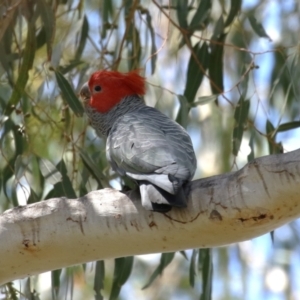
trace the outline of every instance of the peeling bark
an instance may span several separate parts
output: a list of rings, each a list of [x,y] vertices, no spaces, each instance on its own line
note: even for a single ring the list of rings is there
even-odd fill
[[[299,217],[300,213],[300,150],[284,154],[267,156],[255,160],[236,172],[193,181],[190,186],[189,206],[185,209],[175,209],[165,214],[147,211],[141,206],[138,193],[133,191],[125,193],[110,189],[106,189],[92,192],[83,197],[76,199],[56,198],[8,210],[0,216],[0,285],[9,281],[51,270],[95,260],[156,252],[171,252],[190,248],[215,247],[250,239],[268,232]]]

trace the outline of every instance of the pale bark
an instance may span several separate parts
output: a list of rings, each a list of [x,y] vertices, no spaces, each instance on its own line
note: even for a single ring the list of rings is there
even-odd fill
[[[257,159],[237,172],[202,179],[192,182],[188,209],[174,209],[166,214],[146,211],[141,205],[137,193],[131,192],[126,194],[110,189],[95,191],[79,199],[57,198],[9,210],[0,215],[0,284],[15,279],[51,270],[85,262],[132,255],[159,252],[168,252],[191,248],[212,247],[220,246],[253,238],[268,232],[299,217],[300,213],[300,150],[285,154],[269,156]]]

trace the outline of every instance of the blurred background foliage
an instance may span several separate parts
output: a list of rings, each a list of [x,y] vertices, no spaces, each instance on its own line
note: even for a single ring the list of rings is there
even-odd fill
[[[110,170],[105,157],[105,142],[97,137],[84,116],[77,94],[81,86],[93,71],[105,68],[124,72],[139,68],[147,79],[148,92],[145,98],[147,104],[154,106],[186,127],[192,138],[198,159],[196,178],[237,170],[256,157],[298,149],[300,144],[299,26],[300,18],[299,1],[295,0],[169,0],[0,0],[0,212],[16,206],[62,196],[74,198],[84,195],[90,191],[105,187],[121,188],[123,181]],[[275,231],[272,236],[268,235],[249,241],[217,249],[188,250],[179,253],[121,258],[115,260],[94,262],[51,272],[7,284],[0,288],[0,299],[155,299],[300,299],[299,225],[297,221]]]

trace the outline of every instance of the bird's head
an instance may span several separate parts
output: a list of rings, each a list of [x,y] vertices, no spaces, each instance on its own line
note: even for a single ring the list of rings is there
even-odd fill
[[[128,96],[135,95],[144,95],[146,91],[145,82],[145,78],[139,75],[138,71],[133,71],[126,73],[122,73],[115,71],[100,70],[92,74],[88,82],[84,84],[80,91],[80,96],[85,105],[90,106],[102,113],[106,113],[123,99]]]

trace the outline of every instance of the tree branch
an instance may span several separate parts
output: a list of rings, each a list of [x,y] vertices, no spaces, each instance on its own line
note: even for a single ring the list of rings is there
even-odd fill
[[[299,217],[300,213],[300,149],[289,153],[264,157],[254,160],[239,171],[194,181],[189,185],[191,190],[188,209],[174,209],[166,214],[146,211],[141,205],[137,192],[122,193],[111,189],[106,189],[92,192],[78,199],[56,198],[8,210],[0,216],[0,285],[8,281],[59,268],[90,261],[133,255],[158,252],[168,252],[191,248],[215,247],[250,239],[268,232]]]

